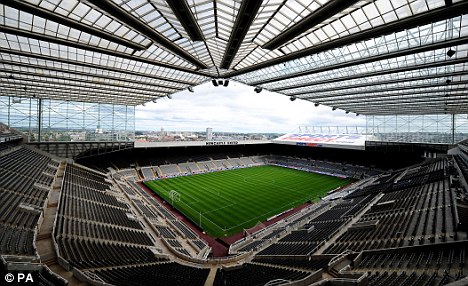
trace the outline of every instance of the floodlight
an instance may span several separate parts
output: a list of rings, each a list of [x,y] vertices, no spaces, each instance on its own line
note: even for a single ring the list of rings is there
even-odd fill
[[[450,57],[452,57],[455,53],[455,51],[451,49],[450,48],[447,52],[447,56]]]
[[[193,93],[194,91],[192,86],[190,86],[186,89],[188,89],[188,91]]]
[[[349,111],[344,112],[347,114],[349,114]]]
[[[332,111],[335,111],[337,108],[336,107],[332,107]]]
[[[153,103],[157,103],[157,99],[156,98],[152,100]]]
[[[226,87],[229,85],[229,80],[225,80],[223,86]]]
[[[171,94],[167,94],[167,98],[172,99],[172,95]]]
[[[257,87],[256,86],[254,90],[256,93],[260,93],[261,92],[263,88],[258,86]]]
[[[321,104],[317,102],[318,103],[313,104],[316,106],[314,107],[317,107]]]
[[[356,113],[356,116],[359,116],[359,113]]]
[[[296,96],[291,96],[290,99],[291,101],[295,101],[296,100]]]
[[[218,85],[223,85],[223,80],[218,80]]]
[[[216,86],[214,87],[218,86],[218,83],[216,79],[212,79],[212,82],[213,86]]]

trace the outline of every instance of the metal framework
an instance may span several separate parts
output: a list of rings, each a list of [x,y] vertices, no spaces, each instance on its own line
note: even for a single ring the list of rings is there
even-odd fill
[[[468,82],[468,0],[364,0],[360,1],[324,0],[190,0],[160,1],[138,0],[0,0],[0,84],[2,96],[84,102],[98,102],[132,106],[143,104],[216,78],[232,79],[253,86],[355,113],[370,115],[405,114],[460,114],[468,112],[466,90]]]

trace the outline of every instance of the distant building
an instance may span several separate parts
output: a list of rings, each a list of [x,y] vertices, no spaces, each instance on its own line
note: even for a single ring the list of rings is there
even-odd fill
[[[206,131],[206,140],[208,141],[213,140],[212,128],[207,128]]]

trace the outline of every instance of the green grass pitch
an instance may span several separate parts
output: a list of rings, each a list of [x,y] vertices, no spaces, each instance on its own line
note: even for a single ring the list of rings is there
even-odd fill
[[[350,182],[351,180],[275,166],[259,166],[253,167],[186,176],[144,182],[151,189],[166,201],[171,204],[193,222],[199,226],[208,234],[215,237],[229,236],[256,225],[270,217],[281,212],[297,206],[309,200],[317,201],[329,191]],[[170,193],[173,190],[177,192],[179,198],[172,199]]]

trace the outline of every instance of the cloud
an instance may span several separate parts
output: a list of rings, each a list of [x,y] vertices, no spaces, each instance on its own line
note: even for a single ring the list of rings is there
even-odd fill
[[[323,106],[315,107],[313,103],[303,100],[290,101],[289,97],[273,92],[263,91],[258,94],[254,92],[252,87],[231,81],[229,87],[215,87],[208,83],[194,87],[194,93],[183,91],[173,95],[173,99],[164,98],[155,103],[147,103],[145,107],[139,105],[136,109],[136,130],[158,130],[162,127],[167,130],[180,131],[202,131],[209,127],[216,131],[235,132],[260,132],[283,133],[295,131],[300,126],[347,126],[365,125],[365,120],[364,116],[357,117],[353,114],[346,114],[341,110],[331,111],[330,107]]]

